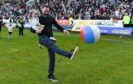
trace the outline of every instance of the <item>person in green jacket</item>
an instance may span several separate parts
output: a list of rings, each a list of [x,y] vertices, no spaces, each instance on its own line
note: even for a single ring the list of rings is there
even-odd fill
[[[73,20],[72,16],[70,16],[69,21],[69,25],[73,25],[73,24],[74,18]]]
[[[124,27],[129,27],[131,18],[130,17],[127,13],[126,13],[124,17],[123,16],[123,21]]]

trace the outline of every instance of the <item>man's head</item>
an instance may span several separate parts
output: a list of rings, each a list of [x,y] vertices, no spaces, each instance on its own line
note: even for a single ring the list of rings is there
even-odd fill
[[[48,14],[49,16],[49,10],[50,12],[49,8],[50,7],[46,5],[42,7],[42,14],[47,16]]]

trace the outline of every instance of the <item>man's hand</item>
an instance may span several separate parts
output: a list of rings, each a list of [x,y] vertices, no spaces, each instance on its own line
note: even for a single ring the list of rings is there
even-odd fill
[[[64,31],[63,30],[64,34],[70,34],[69,31],[65,30]]]
[[[36,33],[41,33],[45,26],[46,25],[37,25],[38,29],[37,28]]]
[[[43,28],[38,28],[40,29],[36,30],[36,33],[42,33]]]
[[[41,30],[36,30],[36,33],[41,33],[43,31]]]

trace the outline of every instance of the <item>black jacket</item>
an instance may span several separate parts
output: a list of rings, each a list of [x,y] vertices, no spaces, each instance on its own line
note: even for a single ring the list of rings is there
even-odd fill
[[[39,15],[39,21],[41,25],[45,25],[44,29],[41,31],[43,32],[37,35],[45,35],[49,37],[53,36],[52,27],[53,24],[56,28],[57,26],[57,30],[58,29],[61,31],[65,30],[56,22],[56,20],[51,16],[45,16],[41,15],[40,17]]]

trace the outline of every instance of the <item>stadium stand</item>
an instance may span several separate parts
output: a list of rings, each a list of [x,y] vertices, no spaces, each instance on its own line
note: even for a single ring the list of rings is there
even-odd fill
[[[71,16],[75,19],[85,19],[89,20],[90,19],[97,20],[101,19],[103,20],[108,19],[106,20],[113,18],[113,19],[122,20],[125,13],[127,13],[131,16],[133,16],[133,1],[131,0],[1,0],[0,5],[0,15],[3,15],[1,16],[6,17],[10,15],[15,16],[13,17],[17,18],[16,16],[22,15],[23,14],[26,19],[29,11],[29,10],[34,9],[38,9],[39,11],[44,4],[48,4],[51,8],[52,12],[51,10],[52,17],[53,16],[58,19],[67,19]]]
[[[72,19],[73,20],[102,20],[100,23],[100,24],[105,21],[110,20],[111,23],[115,23],[119,23],[117,25],[115,24],[115,27],[117,27],[118,27],[114,33],[114,31],[112,27],[105,29],[107,28],[101,28],[102,32],[103,33],[107,33],[116,34],[133,35],[133,28],[132,30],[133,24],[133,1],[131,0],[0,0],[0,17],[4,18],[3,19],[11,17],[14,19],[14,23],[18,23],[17,22],[20,16],[23,16],[25,19],[25,28],[29,28],[32,26],[30,26],[28,21],[28,17],[30,10],[35,9],[39,10],[41,13],[41,7],[47,4],[48,5],[50,6],[50,14],[57,19],[62,20],[69,20],[71,17]],[[126,27],[123,27],[124,21],[123,17],[124,19],[125,14],[128,14],[131,19],[130,24]],[[69,30],[73,28],[73,25],[69,25],[71,24],[63,26],[64,28]],[[127,27],[130,27],[132,29],[127,29]],[[122,21],[117,21],[120,20]],[[126,19],[125,22],[127,21]],[[98,23],[97,25],[99,25]],[[106,26],[105,24],[104,26]],[[114,25],[112,26],[114,27]],[[17,24],[16,25],[17,27]],[[54,30],[54,27],[53,28]],[[126,29],[123,29],[124,28]]]

